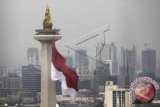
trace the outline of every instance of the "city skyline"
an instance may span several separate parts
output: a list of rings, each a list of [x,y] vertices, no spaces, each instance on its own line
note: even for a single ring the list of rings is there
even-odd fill
[[[0,19],[0,54],[0,106],[23,106],[46,107],[53,106],[68,107],[73,106],[82,107],[87,107],[91,106],[96,107],[115,107],[119,106],[130,107],[138,107],[133,104],[154,104],[159,105],[160,97],[160,88],[159,84],[160,80],[159,74],[160,68],[160,49],[159,45],[160,35],[160,15],[159,11],[160,1],[156,0],[151,2],[150,0],[123,0],[101,0],[97,1],[89,0],[77,0],[79,1],[70,0],[66,1],[62,0],[58,1],[46,0],[41,1],[31,0],[17,0],[16,2],[12,0],[7,0],[0,3],[0,12],[2,16]],[[39,50],[41,50],[41,54],[39,54]]]
[[[89,54],[90,50],[85,50],[87,49],[80,48],[77,50],[75,49],[69,49],[68,47],[68,51],[71,51],[68,55],[68,52],[66,54],[62,54],[64,55],[65,58],[66,56],[66,61],[70,61],[65,63],[68,63],[69,64],[69,66],[74,67],[75,67],[76,64],[75,53],[79,53],[82,54],[79,50],[84,50],[88,53],[87,54],[83,56],[86,57],[88,60],[89,66],[87,67],[91,66],[92,69],[96,63],[96,59],[98,61],[95,56],[94,56],[93,55],[93,51],[91,55],[90,52]],[[158,56],[157,53],[158,53],[157,50],[156,50],[153,48],[145,48],[140,51],[137,51],[138,55],[137,53],[136,58],[136,70],[137,72],[141,72],[143,71],[142,68],[143,70],[142,60],[143,54],[142,56],[143,51],[148,50],[155,50],[156,54],[156,58]],[[117,48],[117,47],[116,43],[112,42],[108,44],[106,44],[107,47],[106,48],[111,45],[114,44],[115,44],[115,47],[117,51],[118,49],[118,53],[116,50],[117,55],[115,56],[117,57],[116,60],[118,64],[119,64],[123,63],[120,61],[122,61],[121,50],[119,49],[124,48],[122,49],[128,50],[129,48],[129,50],[132,48],[121,47],[121,48]],[[23,63],[22,66],[27,65],[31,64],[29,62],[30,59],[27,59],[28,57],[28,49],[34,49],[36,48],[34,47],[28,47],[26,51],[26,57],[25,55],[26,59],[26,63]],[[6,67],[10,69],[19,68],[21,68],[21,65],[17,66],[10,66],[6,65],[2,65],[0,66]],[[156,70],[159,70],[160,65],[159,67],[158,63],[159,65],[159,61],[160,60],[156,59]],[[38,59],[36,63],[39,63],[39,64],[35,64],[35,65],[39,66],[39,65],[41,63],[39,59]],[[110,58],[106,60],[103,59],[103,61],[107,62],[105,61],[110,60]],[[135,45],[131,45],[136,48],[136,51],[137,49],[137,47]],[[40,57],[40,54],[37,53],[38,56],[35,57]],[[97,55],[96,54],[96,52],[94,52],[94,55]],[[68,57],[72,57],[71,59],[69,58],[68,60]],[[72,60],[72,64],[70,65],[69,63],[71,63]],[[35,51],[39,51],[39,50],[37,47],[38,50]],[[110,53],[106,53],[107,55]],[[114,56],[109,56],[111,57],[112,57]],[[99,44],[101,43],[96,43]],[[95,49],[96,51],[96,46]],[[108,57],[108,56],[104,56],[107,57]],[[65,51],[67,51],[66,49]],[[137,57],[138,56],[140,57]]]
[[[52,1],[50,0],[38,2],[40,1],[30,0],[22,1],[18,0],[15,2],[11,0],[4,0],[6,1],[1,1],[0,6],[1,9],[0,12],[2,16],[0,20],[1,23],[0,28],[0,33],[1,37],[0,46],[1,55],[0,56],[0,65],[17,66],[22,65],[27,63],[26,60],[26,51],[28,47],[36,47],[40,49],[40,44],[33,39],[34,31],[37,28],[42,28],[41,24],[43,17],[43,13],[47,4],[49,5],[51,11],[51,15],[53,20],[53,26],[61,29],[62,36],[63,36],[62,40],[58,42],[58,47],[63,54],[65,54],[66,47],[64,45],[69,42],[80,36],[106,24],[110,26],[110,31],[106,35],[106,43],[110,43],[110,42],[114,41],[118,47],[125,46],[130,46],[135,43],[137,48],[138,46],[138,51],[144,49],[144,44],[147,43],[149,48],[153,48],[157,50],[157,56],[159,62],[159,55],[160,51],[159,44],[160,37],[159,36],[160,33],[159,26],[160,21],[159,20],[160,17],[159,8],[160,1],[156,0],[155,1],[145,0],[124,1],[116,0],[117,1],[106,0],[94,1],[90,0],[86,1],[82,0],[83,1],[78,1],[70,0],[66,2],[64,0],[60,1]]]

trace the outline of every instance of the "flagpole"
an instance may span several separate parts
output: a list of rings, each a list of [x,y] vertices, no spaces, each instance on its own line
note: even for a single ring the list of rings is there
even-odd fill
[[[59,33],[60,30],[58,29],[52,29],[52,22],[50,16],[49,9],[47,6],[45,16],[43,24],[43,29],[34,30],[36,31],[36,34],[34,35],[34,39],[40,41],[42,46],[41,51],[41,107],[56,107],[56,95],[55,82],[51,80],[51,59],[52,49],[51,47],[52,41],[56,41],[61,39],[61,35]]]

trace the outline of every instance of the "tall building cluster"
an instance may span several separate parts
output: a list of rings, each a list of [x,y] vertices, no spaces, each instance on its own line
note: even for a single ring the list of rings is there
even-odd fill
[[[102,43],[98,43],[96,47],[96,57],[95,64],[96,62],[95,68],[94,70],[90,72],[89,69],[89,64],[90,57],[87,57],[90,55],[87,55],[87,50],[81,49],[77,49],[75,52],[75,64],[76,70],[78,73],[80,77],[80,80],[84,80],[84,77],[91,77],[89,78],[90,82],[89,82],[90,87],[97,87],[97,84],[101,85],[103,84],[104,86],[105,81],[113,81],[115,85],[116,84],[119,85],[120,88],[125,88],[129,89],[130,85],[136,78],[142,74],[151,73],[155,74],[156,72],[156,50],[152,49],[146,49],[142,50],[141,59],[142,63],[140,64],[137,60],[137,49],[135,45],[134,45],[130,48],[121,47],[120,53],[119,56],[121,57],[117,58],[117,56],[118,52],[115,43],[111,42],[113,43],[108,44]],[[139,66],[139,68],[142,64],[142,68],[141,72],[137,72],[141,70],[136,66]],[[144,75],[146,76],[150,76],[150,74],[148,75]]]
[[[37,93],[40,92],[41,77],[41,73],[39,69],[40,69],[39,64],[39,57],[38,48],[28,48],[27,53],[28,65],[24,66],[23,65],[21,69],[19,68],[9,68],[4,66],[0,66],[0,97],[7,98],[6,100],[9,102],[17,102],[17,104],[20,100],[21,98],[21,102],[26,103],[28,100],[29,102],[34,100],[33,96]],[[0,101],[1,103],[1,98]],[[31,97],[32,95],[32,99]]]
[[[18,76],[16,72],[11,72],[9,71],[12,70],[11,71],[16,69],[8,70],[10,69],[6,69],[8,68],[6,67],[1,66],[0,68],[0,70],[1,68],[0,73],[4,75],[0,75],[0,96],[2,97],[6,97],[6,96],[14,93],[18,93],[21,89],[21,77],[19,75]]]
[[[96,50],[96,61],[97,59],[96,64],[97,66],[95,67],[99,68],[103,66],[104,64],[101,63],[107,63],[109,66],[110,75],[118,75],[119,71],[118,67],[119,67],[117,59],[117,49],[114,43],[108,44],[101,43],[97,45]]]
[[[137,72],[137,48],[133,45],[132,49],[122,47],[120,51],[120,58],[116,58],[118,54],[116,45],[114,43],[106,44],[102,43],[98,43],[96,47],[95,63],[95,67],[91,72],[90,67],[91,63],[90,62],[90,57],[87,53],[87,50],[83,49],[77,49],[74,54],[74,58],[71,54],[65,55],[66,61],[66,65],[73,69],[75,69],[79,76],[79,89],[88,89],[96,92],[100,91],[105,92],[104,101],[104,105],[116,107],[118,106],[123,107],[130,107],[128,99],[129,94],[129,90],[130,85],[135,79],[139,75]],[[20,93],[18,97],[22,96],[23,96],[24,103],[28,98],[31,102],[35,101],[34,96],[41,91],[41,73],[39,63],[39,53],[37,48],[28,48],[27,55],[28,65],[22,66],[21,73],[17,70],[17,72],[9,72],[5,66],[0,66],[0,96],[5,97],[13,98],[17,98],[14,94],[18,95]],[[150,74],[157,74],[156,65],[156,50],[152,49],[144,49],[141,54],[142,66],[142,72],[140,73],[146,76],[150,76]]]
[[[28,48],[27,53],[28,65],[24,66],[22,66],[22,92],[40,92],[41,82],[41,73],[39,63],[39,53],[38,48]]]

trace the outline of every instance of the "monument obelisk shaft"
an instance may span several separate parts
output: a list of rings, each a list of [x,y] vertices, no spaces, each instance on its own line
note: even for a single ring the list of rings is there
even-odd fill
[[[56,97],[55,86],[55,82],[53,81],[51,81],[51,49],[52,51],[51,46],[51,41],[43,41],[45,42],[40,42],[42,43],[41,56],[42,60],[41,58],[41,107],[56,107]]]
[[[56,107],[56,97],[55,82],[51,80],[51,60],[52,50],[51,45],[52,41],[56,41],[62,38],[61,37],[59,34],[59,30],[57,29],[52,29],[52,24],[49,11],[49,9],[47,6],[45,16],[43,24],[43,29],[36,30],[36,35],[35,33],[34,39],[35,39],[41,42],[42,46],[41,53],[41,107]]]

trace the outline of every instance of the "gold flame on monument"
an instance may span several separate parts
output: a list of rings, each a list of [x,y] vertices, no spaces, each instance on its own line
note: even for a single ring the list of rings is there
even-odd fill
[[[47,6],[44,19],[43,22],[43,29],[46,30],[51,30],[52,28],[53,23],[52,22],[51,20],[49,7]]]

